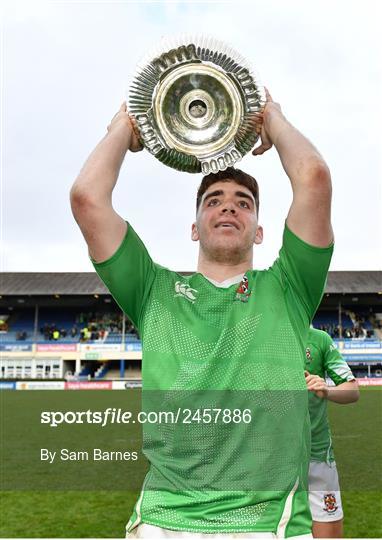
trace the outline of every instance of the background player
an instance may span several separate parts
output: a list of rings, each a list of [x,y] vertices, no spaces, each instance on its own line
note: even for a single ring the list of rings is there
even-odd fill
[[[317,538],[338,538],[343,536],[343,512],[336,465],[334,458],[327,411],[327,400],[342,404],[352,403],[358,400],[359,396],[358,384],[348,365],[335,346],[330,336],[325,332],[311,328],[309,332],[306,353],[306,381],[309,392],[309,410],[311,422],[311,461],[309,471],[309,499],[313,520],[313,535]],[[330,378],[336,386],[328,386],[325,380],[326,376]]]

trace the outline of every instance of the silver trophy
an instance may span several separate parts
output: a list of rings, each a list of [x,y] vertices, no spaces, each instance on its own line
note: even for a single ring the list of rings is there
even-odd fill
[[[129,90],[128,106],[130,114],[134,117],[143,144],[147,150],[163,163],[175,169],[192,173],[215,173],[233,165],[252,149],[258,138],[254,125],[254,113],[262,112],[266,102],[265,91],[246,60],[242,56],[222,42],[205,36],[181,37],[163,40],[159,47],[145,58],[138,68]]]

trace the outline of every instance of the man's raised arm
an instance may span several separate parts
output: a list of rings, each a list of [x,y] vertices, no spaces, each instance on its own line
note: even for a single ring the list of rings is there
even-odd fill
[[[114,210],[112,204],[112,192],[115,186],[123,160],[128,149],[134,152],[143,149],[134,131],[132,122],[127,112],[126,106],[124,102],[108,127],[108,132],[92,152],[84,165],[72,187],[70,194],[71,207],[74,216],[88,245],[90,255],[96,262],[101,262],[111,257],[118,248],[126,233],[126,222]]]
[[[282,112],[279,104],[273,102],[271,97],[267,91],[267,103],[263,115],[263,122],[261,130],[261,144],[252,152],[255,156],[263,153],[274,145],[280,157],[283,167],[291,182],[293,193],[293,201],[288,214],[287,223],[290,230],[307,243],[319,247],[325,247],[333,242],[333,233],[330,220],[331,198],[331,179],[328,167],[321,155],[311,142],[287,121]]]

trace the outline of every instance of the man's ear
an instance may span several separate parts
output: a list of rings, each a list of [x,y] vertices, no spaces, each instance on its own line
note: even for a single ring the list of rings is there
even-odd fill
[[[254,243],[257,244],[261,244],[263,240],[263,230],[262,226],[258,226],[256,231]]]
[[[199,239],[199,235],[196,223],[193,223],[192,226],[191,237],[192,241],[198,241]]]

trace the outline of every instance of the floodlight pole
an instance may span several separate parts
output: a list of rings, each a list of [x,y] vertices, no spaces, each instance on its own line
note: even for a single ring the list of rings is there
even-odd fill
[[[126,318],[125,314],[122,310],[123,319],[122,317],[122,344],[124,347],[125,343],[125,336]]]
[[[339,301],[338,310],[338,314],[339,332],[339,338],[342,339],[342,306],[341,301]]]
[[[125,347],[125,333],[126,321],[126,317],[124,311],[122,311],[123,318],[122,319],[122,347],[124,353]],[[120,378],[123,379],[125,375],[125,362],[124,358],[121,358],[120,363]]]
[[[37,339],[38,325],[39,311],[39,307],[37,302],[35,305],[34,325],[34,333],[33,340],[36,345]]]

